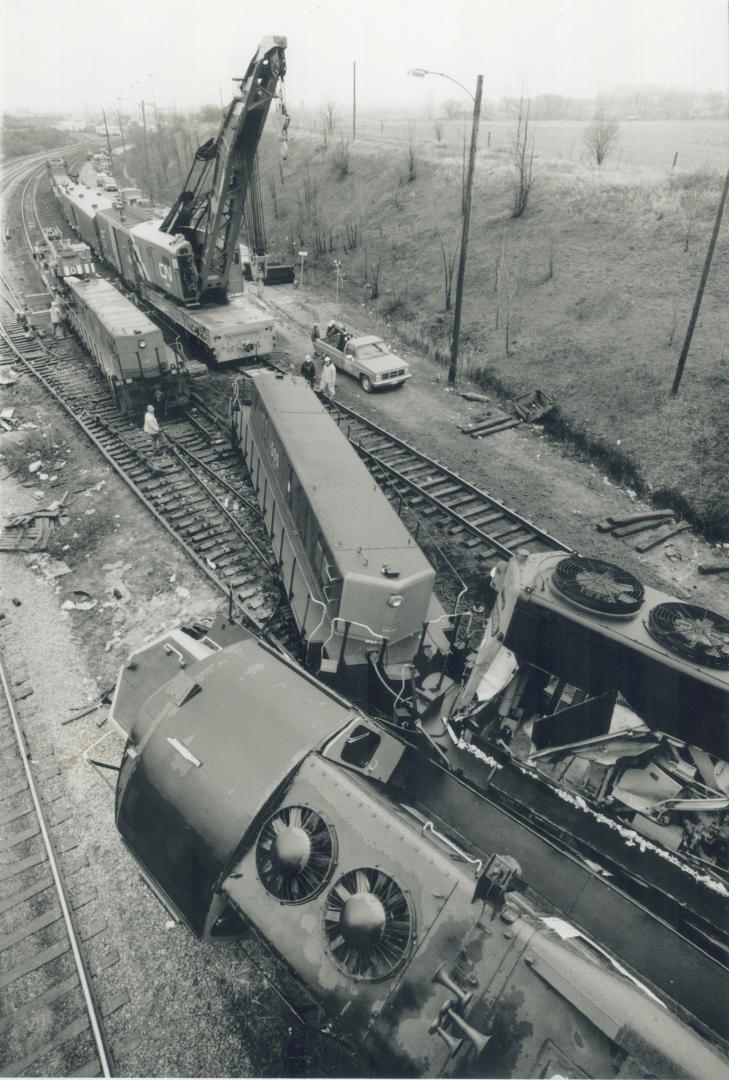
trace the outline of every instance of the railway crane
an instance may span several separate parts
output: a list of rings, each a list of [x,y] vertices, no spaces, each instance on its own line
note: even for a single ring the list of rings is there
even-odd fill
[[[263,38],[223,118],[218,135],[198,148],[183,189],[163,218],[147,220],[130,230],[137,287],[145,300],[203,345],[209,356],[218,363],[267,355],[274,346],[274,327],[269,313],[254,297],[243,296],[238,239],[247,201],[256,182],[256,153],[269,110],[285,73],[286,37],[274,36]]]
[[[229,105],[216,139],[209,139],[197,150],[183,189],[160,226],[160,231],[170,235],[183,235],[191,241],[195,259],[195,303],[225,303],[228,298],[230,274],[248,196],[257,184],[256,154],[265,122],[280,79],[284,78],[286,38],[270,37],[263,40],[240,85],[240,92]]]

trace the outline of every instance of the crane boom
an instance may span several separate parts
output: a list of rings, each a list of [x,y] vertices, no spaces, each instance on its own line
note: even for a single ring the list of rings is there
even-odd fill
[[[195,253],[199,303],[227,301],[229,272],[255,167],[255,156],[271,102],[275,97],[278,81],[284,77],[287,39],[281,36],[270,36],[262,40],[223,119],[217,139],[210,140],[198,149],[183,190],[160,227],[163,232],[183,234],[188,237]]]

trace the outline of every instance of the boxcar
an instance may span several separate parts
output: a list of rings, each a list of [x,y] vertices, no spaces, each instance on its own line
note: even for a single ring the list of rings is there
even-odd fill
[[[233,429],[262,507],[289,600],[315,671],[336,676],[340,685],[362,685],[375,662],[380,674],[401,682],[411,674],[404,668],[425,654],[447,652],[449,621],[434,593],[434,570],[348,441],[303,379],[259,371],[243,384],[249,403],[233,404]]]

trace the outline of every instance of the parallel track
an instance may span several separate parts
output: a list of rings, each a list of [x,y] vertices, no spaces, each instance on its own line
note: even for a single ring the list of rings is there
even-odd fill
[[[0,1027],[0,1075],[113,1076],[113,1069],[106,1033],[53,843],[52,834],[35,781],[7,671],[0,656],[0,851],[0,989],[3,1005]],[[24,1034],[32,1024],[33,1039]]]
[[[163,428],[169,433],[168,446],[156,458],[138,424],[120,415],[109,389],[75,340],[66,338],[59,348],[50,348],[36,338],[27,339],[12,319],[0,323],[0,362],[7,357],[29,370],[71,417],[125,482],[210,580],[227,595],[258,632],[273,630],[275,644],[295,652],[297,635],[287,604],[281,603],[281,592],[261,520],[232,448],[216,431],[210,431],[193,413]]]
[[[376,479],[433,524],[444,528],[475,554],[491,561],[507,559],[522,547],[532,553],[543,551],[571,551],[569,547],[461,476],[338,401],[322,396],[322,401],[364,460]]]

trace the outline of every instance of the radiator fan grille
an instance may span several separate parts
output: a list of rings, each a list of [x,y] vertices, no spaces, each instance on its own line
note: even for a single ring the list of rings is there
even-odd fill
[[[341,876],[329,891],[324,908],[324,930],[330,954],[339,968],[355,979],[375,981],[387,978],[396,970],[409,953],[414,934],[414,918],[407,895],[391,877],[378,869],[365,867],[350,871]]]
[[[318,894],[331,876],[336,860],[336,836],[333,829],[319,813],[305,806],[293,805],[277,810],[262,827],[256,846],[256,863],[259,877],[267,891],[282,902],[292,904],[304,903]]]
[[[715,669],[729,670],[729,621],[720,615],[699,606],[678,602],[668,602],[656,606],[650,611],[647,624],[649,632],[661,644],[674,653],[690,661]]]
[[[559,595],[571,602],[596,613],[614,616],[629,616],[639,611],[644,599],[644,587],[635,576],[616,565],[597,559],[574,555],[561,561],[554,570],[551,581],[553,587]]]

